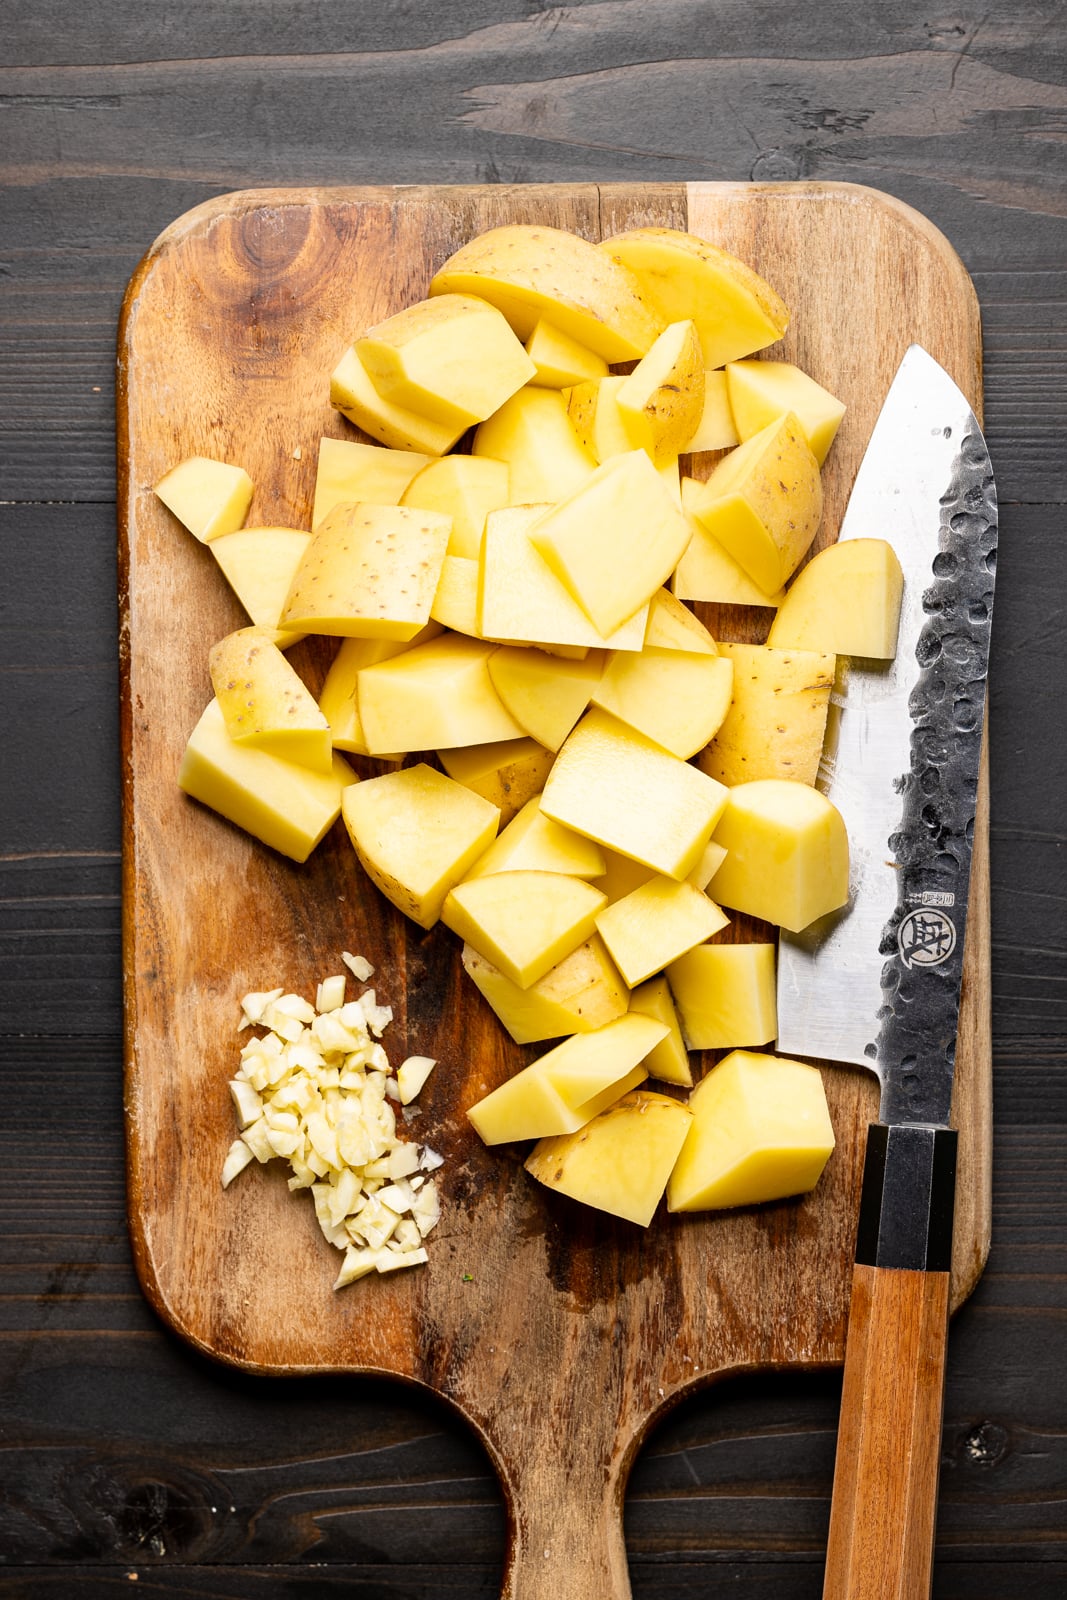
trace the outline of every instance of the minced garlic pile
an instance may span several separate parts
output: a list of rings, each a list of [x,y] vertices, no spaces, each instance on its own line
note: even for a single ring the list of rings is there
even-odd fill
[[[372,1271],[386,1272],[427,1262],[423,1241],[441,1216],[436,1185],[425,1175],[442,1165],[442,1157],[427,1147],[397,1139],[394,1100],[405,1106],[417,1095],[435,1064],[431,1057],[409,1056],[394,1076],[380,1039],[392,1016],[391,1008],[377,1004],[375,990],[367,989],[356,999],[345,1003],[346,977],[343,973],[319,983],[315,1007],[301,997],[278,989],[244,996],[242,1027],[262,1027],[268,1031],[246,1044],[230,1088],[241,1133],[231,1146],[221,1171],[224,1188],[254,1159],[264,1164],[276,1156],[290,1161],[289,1190],[310,1189],[323,1235],[346,1255],[334,1288],[339,1289]],[[374,971],[364,958],[344,953],[343,960],[354,977],[364,983]]]

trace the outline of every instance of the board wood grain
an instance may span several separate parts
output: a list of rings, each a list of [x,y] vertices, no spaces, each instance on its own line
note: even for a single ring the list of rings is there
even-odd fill
[[[980,412],[981,346],[976,300],[963,268],[941,235],[908,207],[860,187],[802,184],[253,190],[213,201],[175,222],[146,256],[127,293],[119,343],[119,494],[123,688],[125,1040],[130,1218],[138,1274],[156,1311],[203,1352],[256,1372],[362,1371],[396,1375],[439,1392],[475,1425],[502,1477],[511,1517],[506,1594],[531,1600],[567,1593],[622,1597],[629,1593],[619,1511],[628,1467],[651,1421],[683,1393],[731,1372],[836,1365],[843,1353],[864,1128],[877,1112],[876,1083],[854,1069],[826,1069],[838,1147],[818,1191],[799,1201],[719,1215],[658,1218],[647,1232],[576,1207],[531,1183],[517,1153],[488,1153],[468,1129],[464,1109],[526,1059],[464,979],[452,935],[408,925],[363,878],[340,824],[303,868],[280,858],[181,795],[174,781],[184,741],[210,695],[207,648],[243,620],[207,549],[192,541],[155,499],[151,486],[176,461],[195,452],[241,463],[257,484],[249,524],[308,525],[319,437],[356,435],[328,406],[328,373],[358,331],[420,295],[443,258],[474,233],[506,221],[544,221],[595,238],[650,221],[685,227],[732,249],[771,279],[794,309],[782,349],[848,402],[849,410],[826,467],[827,508],[818,545],[832,541],[876,412],[907,344],[918,340],[946,367]],[[341,949],[360,950],[375,964],[378,994],[395,1008],[389,1053],[439,1056],[412,1132],[443,1152],[443,1213],[425,1269],[330,1292],[338,1255],[322,1241],[306,1199],[289,1196],[282,1171],[255,1168],[224,1193],[217,1175],[234,1128],[226,1084],[237,1058],[237,998],[248,989],[284,984],[303,992],[338,966]],[[990,1161],[989,934],[986,803],[982,794],[962,1006],[955,1115],[962,1139],[952,1295],[956,1305],[974,1286],[988,1252]],[[705,620],[726,638],[754,637],[752,614],[706,607]],[[330,649],[317,640],[293,654],[314,687]]]

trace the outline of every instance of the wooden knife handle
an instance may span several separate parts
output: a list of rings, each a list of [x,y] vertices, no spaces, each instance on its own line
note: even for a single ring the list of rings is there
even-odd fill
[[[823,1600],[922,1600],[930,1593],[940,1450],[950,1274],[857,1265],[853,1279]]]
[[[926,1600],[931,1589],[947,1342],[956,1134],[945,1128],[890,1128],[874,1124],[869,1131],[857,1255],[852,1288],[823,1600]]]

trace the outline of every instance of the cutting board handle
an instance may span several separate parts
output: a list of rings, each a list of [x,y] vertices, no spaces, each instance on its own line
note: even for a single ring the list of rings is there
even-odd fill
[[[567,1460],[553,1459],[550,1452],[533,1445],[527,1459],[503,1477],[509,1524],[509,1542],[501,1600],[632,1600],[622,1521],[624,1480],[616,1466],[604,1467],[597,1451],[586,1457],[580,1449],[565,1448]],[[545,1415],[539,1424],[546,1434],[552,1430],[552,1419]],[[581,1419],[570,1418],[566,1426],[581,1434]]]
[[[853,1275],[823,1600],[926,1600],[931,1590],[948,1324],[956,1133],[946,1128],[873,1126],[869,1128],[856,1264]]]

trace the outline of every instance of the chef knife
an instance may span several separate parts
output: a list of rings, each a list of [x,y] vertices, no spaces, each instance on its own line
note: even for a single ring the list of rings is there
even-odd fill
[[[996,560],[997,515],[994,482],[985,442],[968,402],[942,368],[918,345],[901,362],[859,469],[839,538],[885,537],[901,561],[904,585],[897,653],[891,664],[840,657],[818,785],[843,814],[851,842],[850,901],[845,909],[780,943],[778,1050],[867,1066],[881,1079],[880,1119],[868,1132],[849,1319],[824,1600],[922,1600],[930,1591],[941,1432],[957,1137],[949,1126]]]

